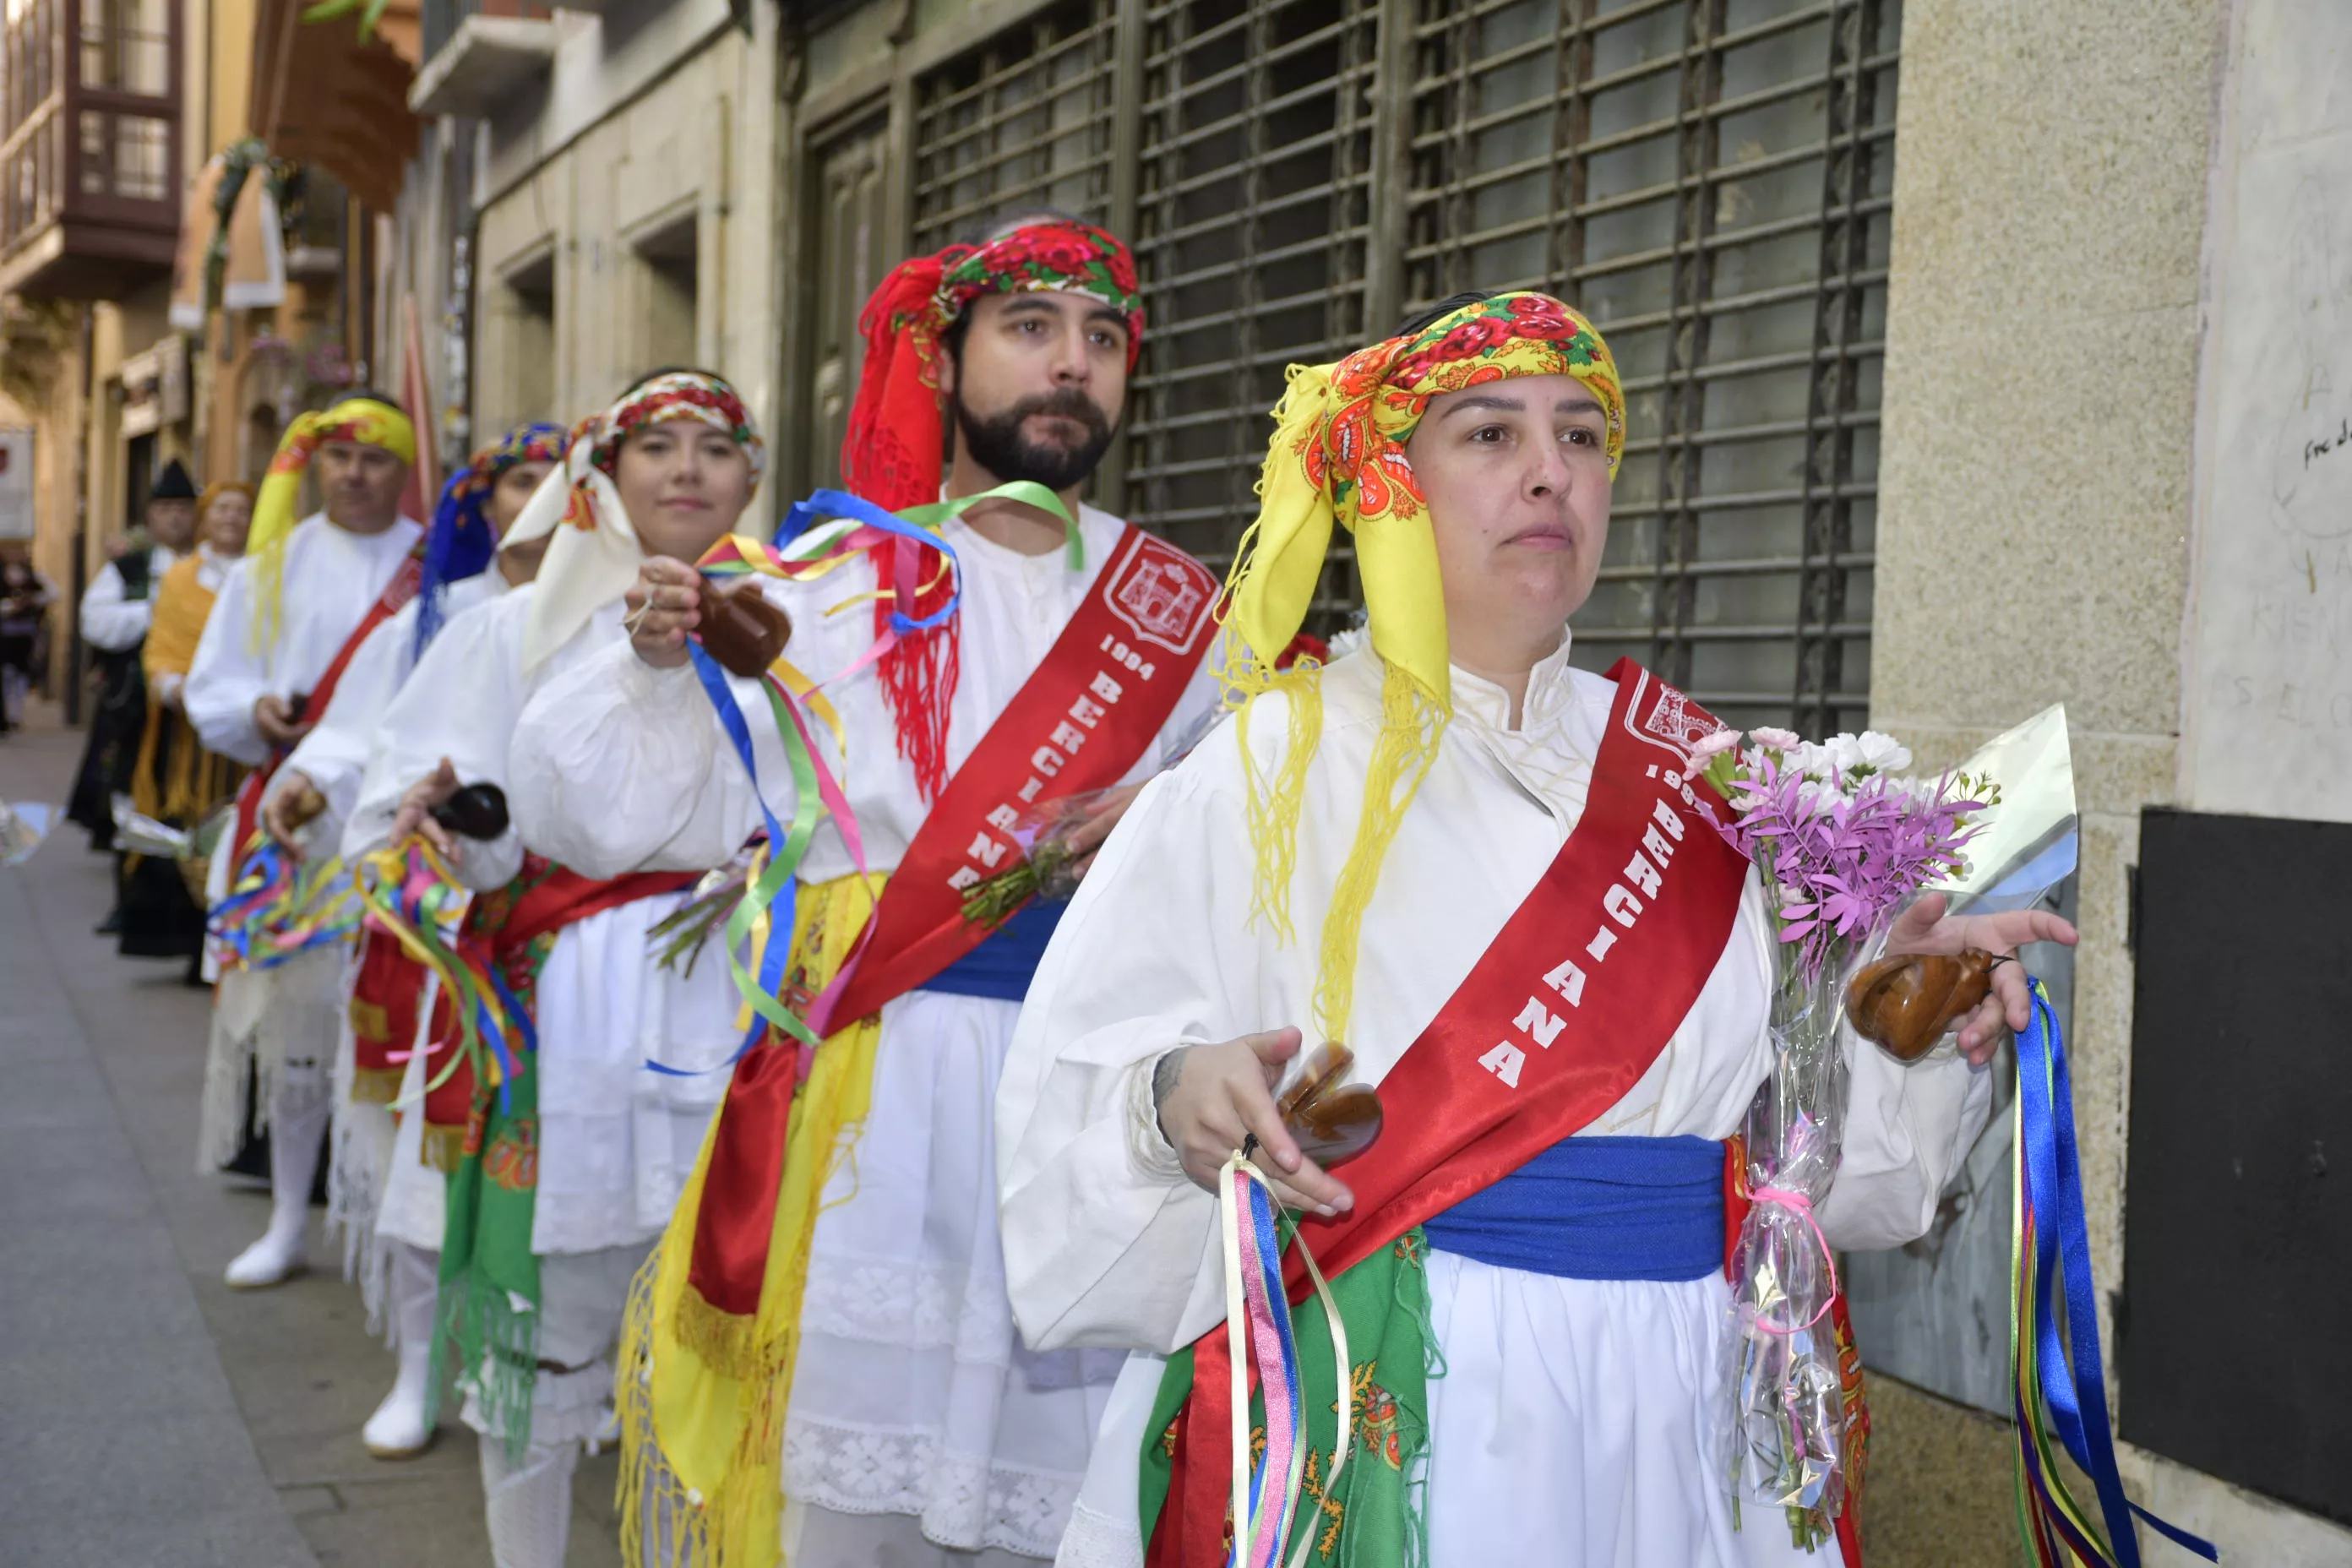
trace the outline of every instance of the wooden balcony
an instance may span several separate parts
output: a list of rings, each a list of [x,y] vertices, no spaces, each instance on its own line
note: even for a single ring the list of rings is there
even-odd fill
[[[181,83],[180,9],[175,0],[23,0],[10,6],[0,72],[0,290],[35,298],[106,300],[170,274],[181,217],[178,185]]]
[[[251,128],[280,158],[320,165],[340,178],[372,211],[391,213],[409,163],[418,150],[421,125],[407,102],[421,38],[417,0],[393,0],[371,38],[362,39],[352,14],[311,24],[300,20],[312,0],[257,0],[250,110]]]

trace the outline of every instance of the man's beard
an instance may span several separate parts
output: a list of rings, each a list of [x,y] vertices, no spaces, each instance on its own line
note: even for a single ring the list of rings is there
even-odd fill
[[[952,400],[957,426],[965,449],[975,462],[1003,482],[1032,481],[1057,492],[1077,485],[1096,469],[1113,440],[1113,430],[1102,409],[1079,389],[1066,386],[1052,394],[1023,398],[1003,412],[984,418],[976,417],[964,405],[959,393]],[[1024,436],[1022,426],[1029,417],[1050,415],[1079,422],[1087,428],[1087,438],[1075,447],[1033,443]]]

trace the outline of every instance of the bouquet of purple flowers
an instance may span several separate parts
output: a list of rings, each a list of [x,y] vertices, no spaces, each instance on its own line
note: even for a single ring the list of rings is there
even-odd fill
[[[1742,1135],[1750,1206],[1733,1254],[1727,1378],[1733,1402],[1723,1449],[1734,1500],[1785,1509],[1797,1543],[1811,1548],[1832,1535],[1852,1465],[1848,1386],[1832,1310],[1837,1289],[1834,1259],[1813,1213],[1839,1168],[1849,1063],[1841,1025],[1846,981],[1874,953],[1899,910],[1924,888],[1965,872],[1964,847],[1998,794],[1988,782],[1948,774],[1931,781],[1901,777],[1912,756],[1891,737],[1873,731],[1810,744],[1787,731],[1719,731],[1695,747],[1693,764],[1722,792],[1734,815],[1718,827],[1755,865],[1780,929],[1770,1018],[1772,1069],[1747,1116]]]

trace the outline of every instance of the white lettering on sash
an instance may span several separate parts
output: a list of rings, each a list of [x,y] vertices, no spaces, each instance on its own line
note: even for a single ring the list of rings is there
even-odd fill
[[[1565,1019],[1550,1012],[1538,997],[1530,996],[1513,1024],[1540,1047],[1549,1049],[1564,1026]]]
[[[1649,903],[1661,897],[1688,825],[1667,798],[1655,798],[1651,816],[1640,823],[1640,841],[1622,872],[1624,880],[1612,884],[1601,900],[1605,920],[1598,925],[1584,951],[1593,964],[1601,964],[1623,931],[1634,928]],[[1528,996],[1512,1026],[1539,1047],[1549,1049],[1566,1026],[1566,1016],[1553,1013],[1541,994],[1546,990],[1563,998],[1567,1007],[1581,1008],[1589,976],[1585,968],[1570,957],[1541,975],[1541,989]],[[1507,1038],[1476,1058],[1480,1066],[1514,1090],[1518,1087],[1528,1052]],[[1697,797],[1680,773],[1648,771],[1664,789],[1678,793],[1695,814],[1701,809]]]
[[[1516,1089],[1526,1059],[1525,1052],[1507,1041],[1498,1044],[1479,1058],[1479,1065],[1498,1078],[1507,1087]]]
[[[1635,885],[1644,896],[1654,899],[1657,894],[1660,883],[1660,876],[1657,869],[1643,853],[1635,851],[1622,874]]]
[[[1125,695],[1128,684],[1115,669],[1131,679],[1150,681],[1157,673],[1156,664],[1116,637],[1105,636],[1098,649],[1107,667],[1092,673],[1082,694],[1076,697],[1062,716],[1054,716],[1046,744],[1036,747],[1029,760],[1033,772],[1008,799],[985,814],[986,825],[1007,837],[1003,843],[985,832],[977,835],[965,855],[967,863],[948,876],[948,883],[961,892],[977,884],[984,873],[998,867],[1013,846],[1008,841],[1020,816],[1017,807],[1034,805],[1042,798],[1047,781],[1057,776]]]

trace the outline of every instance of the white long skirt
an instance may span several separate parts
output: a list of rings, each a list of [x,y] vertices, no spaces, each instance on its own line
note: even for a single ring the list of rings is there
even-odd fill
[[[1794,1545],[1781,1514],[1750,1508],[1736,1530],[1716,1454],[1722,1394],[1719,1360],[1728,1289],[1719,1274],[1689,1282],[1563,1280],[1433,1251],[1428,1264],[1433,1324],[1445,1365],[1428,1385],[1432,1432],[1425,1502],[1431,1561],[1437,1564],[1538,1563],[1559,1568],[1834,1568],[1835,1544],[1811,1555]],[[1060,1568],[1141,1568],[1137,1466],[1164,1361],[1138,1354],[1121,1374],[1073,1521],[1056,1562]]]
[[[993,1101],[1018,1009],[1013,1003],[917,991],[885,1008],[870,1114],[851,1158],[830,1187],[814,1234],[803,1332],[784,1440],[783,1489],[793,1501],[839,1513],[912,1515],[929,1541],[967,1552],[990,1547],[1036,1559],[1052,1557],[1088,1465],[1095,1433],[1124,1357],[1116,1352],[1029,1352],[1020,1342],[1006,1297],[995,1196]]]

